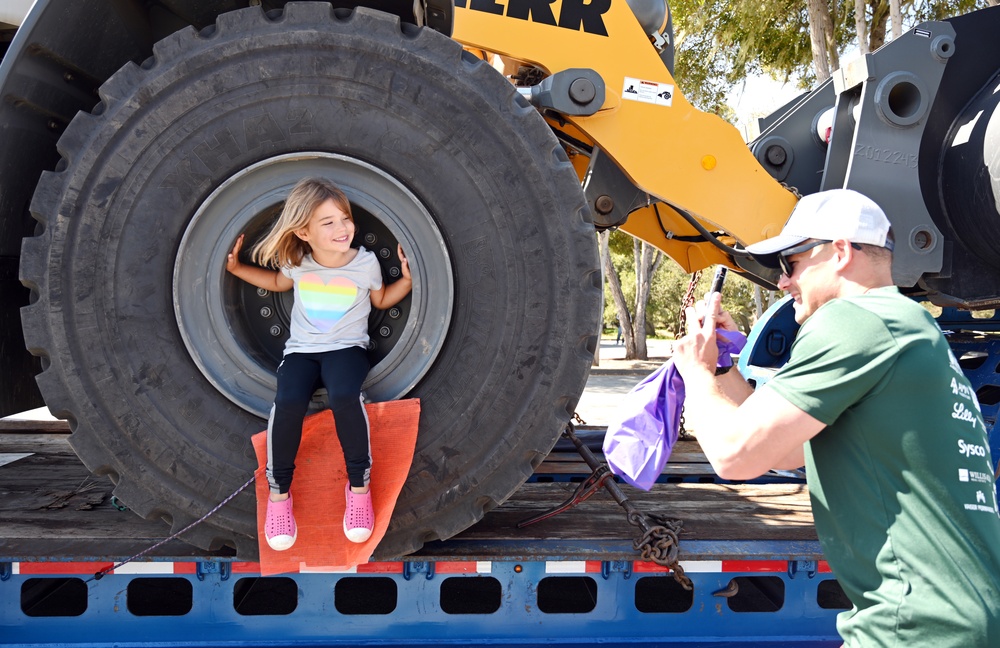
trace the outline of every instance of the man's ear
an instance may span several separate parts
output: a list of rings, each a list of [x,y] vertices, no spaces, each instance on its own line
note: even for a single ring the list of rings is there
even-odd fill
[[[838,268],[842,268],[848,264],[853,259],[856,252],[849,241],[843,240],[838,240],[833,242],[833,246],[837,257],[837,262]]]

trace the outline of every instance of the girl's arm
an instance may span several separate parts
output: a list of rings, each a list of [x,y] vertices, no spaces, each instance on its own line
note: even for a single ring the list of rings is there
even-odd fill
[[[242,263],[239,259],[239,253],[245,236],[241,234],[236,241],[232,250],[227,257],[226,270],[243,280],[255,286],[274,292],[285,292],[293,287],[293,280],[284,275],[280,271]]]
[[[402,277],[388,286],[383,282],[383,286],[378,290],[370,291],[370,297],[372,305],[376,308],[382,310],[390,308],[398,303],[409,294],[412,289],[412,280],[407,259],[404,254],[401,245],[398,245],[398,252],[401,262]]]

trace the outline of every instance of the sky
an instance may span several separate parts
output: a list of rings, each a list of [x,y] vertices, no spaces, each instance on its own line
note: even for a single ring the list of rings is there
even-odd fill
[[[727,102],[737,115],[737,121],[735,125],[746,142],[758,136],[757,119],[769,114],[803,92],[793,82],[782,83],[765,76],[755,76],[736,86],[727,96]]]

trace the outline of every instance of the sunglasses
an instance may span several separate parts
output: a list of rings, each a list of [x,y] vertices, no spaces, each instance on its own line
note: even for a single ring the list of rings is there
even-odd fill
[[[799,245],[785,250],[778,254],[778,262],[783,274],[787,277],[791,277],[793,270],[791,263],[788,258],[789,257],[802,253],[814,248],[833,242],[832,240],[816,240]],[[861,250],[861,245],[852,242],[851,245],[854,249]]]

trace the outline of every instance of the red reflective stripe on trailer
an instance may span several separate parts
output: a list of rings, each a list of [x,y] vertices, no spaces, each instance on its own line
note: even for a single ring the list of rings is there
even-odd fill
[[[772,560],[722,560],[722,572],[788,572],[788,561]]]
[[[110,568],[115,563],[107,562],[21,562],[18,566],[20,574],[77,575],[93,576],[97,572]]]
[[[633,564],[633,573],[668,573],[671,571],[668,567],[649,561],[635,561]]]
[[[260,562],[231,562],[231,571],[234,573],[255,573],[259,574],[261,571]]]
[[[403,573],[403,562],[371,562],[360,564],[356,567],[356,573]]]
[[[471,561],[440,561],[435,563],[435,572],[442,574],[473,573],[490,573],[492,563],[488,561],[481,562]]]
[[[826,561],[819,561],[818,566],[818,573],[832,573],[831,569]]]

